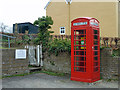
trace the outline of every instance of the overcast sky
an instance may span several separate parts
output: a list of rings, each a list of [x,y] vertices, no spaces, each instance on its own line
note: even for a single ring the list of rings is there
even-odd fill
[[[14,23],[30,22],[33,23],[34,21],[35,20],[39,17],[45,16],[46,14],[44,8],[49,0],[0,0],[0,22],[3,22],[4,24],[9,26],[12,27]]]
[[[10,27],[14,26],[13,25],[13,24],[18,23],[29,22],[33,23],[38,17],[41,17],[46,15],[46,12],[44,8],[48,2],[50,0],[0,0],[0,23],[2,22],[6,25]],[[89,0],[74,0],[75,1],[80,1],[84,2],[82,1],[86,1],[88,2]],[[89,1],[105,1],[103,0],[91,0]],[[118,0],[104,0],[106,1],[116,1]],[[59,2],[61,1],[65,1],[63,0],[55,0]]]

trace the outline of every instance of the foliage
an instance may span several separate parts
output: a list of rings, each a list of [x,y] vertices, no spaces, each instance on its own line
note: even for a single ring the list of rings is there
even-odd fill
[[[48,46],[48,52],[51,53],[55,53],[56,57],[58,54],[58,53],[68,51],[70,54],[71,50],[71,41],[66,39],[64,40],[59,39],[55,39],[49,43]]]
[[[22,44],[29,44],[31,40],[29,36],[25,35],[21,38],[23,38],[23,40],[17,40],[16,43],[17,45]]]
[[[120,48],[116,50],[113,50],[113,52],[112,56],[120,56]]]
[[[53,72],[49,70],[43,70],[39,72],[43,73],[54,76],[65,76],[66,74],[65,73],[61,73]]]
[[[41,43],[43,47],[43,50],[44,52],[47,47],[48,43],[50,39],[50,33],[54,33],[52,31],[48,31],[49,28],[50,30],[51,26],[49,25],[53,25],[53,21],[51,17],[47,16],[45,17],[44,15],[42,18],[38,18],[38,20],[35,20],[34,25],[38,26],[39,30],[39,32],[37,37],[36,39],[35,37],[34,44],[40,45]]]
[[[21,40],[17,40],[19,41],[16,41],[17,46],[18,45],[24,42]]]
[[[23,38],[22,43],[26,44],[30,44],[31,39],[30,38],[28,35],[24,35]]]

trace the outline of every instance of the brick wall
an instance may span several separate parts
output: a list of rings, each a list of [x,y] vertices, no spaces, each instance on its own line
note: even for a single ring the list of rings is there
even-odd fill
[[[50,55],[47,53],[44,54],[44,65],[43,66],[45,70],[48,70],[61,73],[70,73],[71,71],[71,57],[69,53],[65,52],[61,53],[60,52],[58,56],[53,55],[55,54],[50,54]]]
[[[57,56],[53,55],[55,54],[50,54],[50,57],[47,52],[46,54],[45,52],[44,59],[44,69],[47,70],[48,70],[61,73],[69,73],[70,75],[71,71],[71,55],[66,52],[62,52],[64,53],[61,53]],[[101,62],[100,66],[101,70],[100,72],[103,79],[117,79],[118,77],[118,61],[119,57],[112,57],[112,49],[106,49],[108,48],[101,50]]]
[[[17,49],[2,49],[2,74],[3,76],[8,75],[12,75],[19,74],[28,73],[29,72],[28,67],[28,58],[24,59],[15,59],[15,50]]]
[[[118,62],[120,58],[120,57],[113,57],[112,54],[112,49],[108,48],[101,50],[101,72],[102,78],[107,79],[118,79]]]

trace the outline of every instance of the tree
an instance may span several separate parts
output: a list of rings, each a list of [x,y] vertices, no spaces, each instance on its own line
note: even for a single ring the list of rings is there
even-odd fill
[[[34,40],[35,44],[39,45],[42,44],[43,48],[43,52],[45,50],[48,44],[50,37],[50,33],[53,33],[53,31],[49,31],[47,30],[51,28],[50,24],[51,25],[53,25],[53,21],[51,17],[47,16],[45,17],[44,15],[42,18],[38,18],[38,20],[35,20],[34,25],[38,26],[39,30],[39,32],[37,38]]]
[[[0,26],[1,32],[5,32],[5,31],[8,26],[6,25],[3,24],[5,23],[1,23]]]

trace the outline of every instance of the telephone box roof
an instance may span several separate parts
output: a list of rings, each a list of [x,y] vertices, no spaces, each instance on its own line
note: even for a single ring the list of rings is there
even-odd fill
[[[85,19],[89,20],[93,19],[97,20],[98,24],[99,22],[96,18],[88,17],[80,17],[75,19],[71,22],[78,20],[79,19]]]

